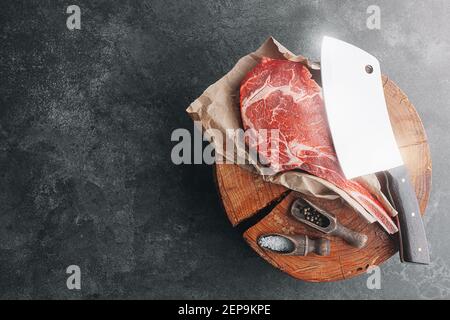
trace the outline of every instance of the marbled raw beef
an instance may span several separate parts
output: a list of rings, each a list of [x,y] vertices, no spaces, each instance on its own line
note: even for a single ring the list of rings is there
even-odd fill
[[[266,161],[275,172],[280,172],[295,169],[301,169],[311,174],[327,180],[346,192],[372,214],[386,231],[392,234],[398,231],[396,226],[381,204],[360,184],[353,180],[347,180],[341,171],[333,145],[326,118],[325,109],[320,87],[311,77],[311,73],[303,64],[286,60],[278,60],[263,58],[261,62],[246,76],[241,85],[240,92],[241,114],[245,129],[253,129],[253,138],[248,140],[249,146],[257,150],[260,157]],[[279,129],[276,140],[269,134],[257,132],[261,129]],[[263,143],[267,143],[265,147],[261,147]]]

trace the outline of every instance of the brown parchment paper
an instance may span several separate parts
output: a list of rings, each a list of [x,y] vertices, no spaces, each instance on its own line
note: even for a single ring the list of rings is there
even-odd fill
[[[249,164],[239,164],[246,169],[262,175],[265,181],[279,184],[308,196],[331,200],[341,198],[351,207],[363,216],[367,221],[372,222],[377,220],[370,214],[356,201],[347,193],[325,180],[297,170],[280,173],[273,175],[264,175],[264,167],[252,158],[242,145],[234,142],[236,137],[231,133],[238,129],[242,129],[239,101],[239,94],[240,84],[246,74],[258,64],[263,56],[278,59],[285,59],[302,63],[311,69],[320,70],[319,64],[310,61],[304,57],[295,55],[270,36],[258,50],[243,57],[237,63],[227,74],[206,89],[186,110],[190,116],[204,131],[209,141],[214,144],[216,157],[222,158],[234,163],[245,163],[237,160],[244,158]],[[397,213],[383,194],[378,179],[374,175],[357,178],[383,205],[391,216]],[[233,155],[226,151],[226,140],[231,140],[234,148]]]

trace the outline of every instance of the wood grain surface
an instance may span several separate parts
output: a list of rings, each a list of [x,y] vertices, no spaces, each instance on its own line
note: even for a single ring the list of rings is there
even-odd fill
[[[369,224],[344,203],[340,200],[326,201],[305,197],[294,192],[290,192],[283,187],[265,182],[259,177],[235,165],[225,164],[217,164],[215,173],[218,187],[225,211],[233,226],[250,217],[269,204],[281,199],[284,195],[288,194],[268,215],[244,233],[244,237],[248,243],[257,253],[274,266],[298,279],[314,282],[323,282],[347,279],[363,273],[372,265],[379,265],[397,253],[397,235],[389,236],[377,223]],[[290,215],[290,206],[295,199],[301,196],[338,217],[338,221],[350,229],[366,234],[368,238],[368,245],[362,249],[353,248],[337,237],[327,236],[331,241],[331,255],[326,257],[314,255],[303,257],[282,256],[262,250],[256,243],[256,239],[261,235],[269,233],[305,234],[313,238],[325,236],[295,220]],[[422,215],[424,214],[431,190],[431,159],[426,134],[421,121],[414,107],[397,85],[386,77],[383,77],[384,89],[390,118],[393,125],[395,135],[418,198]]]
[[[215,166],[215,172],[216,180],[224,209],[231,223],[235,226],[244,220],[252,216],[259,211],[283,196],[289,190],[280,185],[265,182],[262,178],[236,165],[224,164],[219,164]]]

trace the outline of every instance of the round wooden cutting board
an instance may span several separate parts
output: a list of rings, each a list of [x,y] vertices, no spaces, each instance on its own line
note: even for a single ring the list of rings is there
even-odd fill
[[[260,235],[271,233],[294,234],[306,234],[313,239],[324,235],[290,218],[289,212],[292,202],[300,196],[304,197],[281,186],[265,182],[262,178],[250,173],[236,165],[224,164],[217,164],[215,172],[217,184],[226,214],[234,226],[268,207],[273,208],[265,217],[247,230],[243,237],[256,252],[271,264],[292,276],[306,281],[317,282],[336,281],[350,278],[366,272],[369,267],[383,263],[397,252],[397,235],[389,236],[377,223],[369,224],[355,212],[341,201],[318,201],[318,199],[309,199],[337,217],[340,222],[351,229],[366,234],[369,238],[367,246],[362,249],[353,248],[338,238],[327,236],[331,241],[331,256],[323,257],[312,254],[306,257],[297,257],[277,255],[263,250],[257,245],[256,240]],[[422,215],[423,215],[430,195],[432,167],[429,148],[425,131],[417,112],[404,93],[389,78],[383,77],[383,84],[390,117],[396,138],[406,165],[408,169],[418,198]]]

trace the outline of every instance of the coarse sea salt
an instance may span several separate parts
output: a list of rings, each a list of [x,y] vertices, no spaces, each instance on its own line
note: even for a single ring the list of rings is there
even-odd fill
[[[275,252],[285,253],[292,252],[294,249],[294,244],[288,239],[284,237],[277,235],[266,235],[268,236],[264,236],[260,237],[258,242],[261,247],[265,249],[268,249]]]

